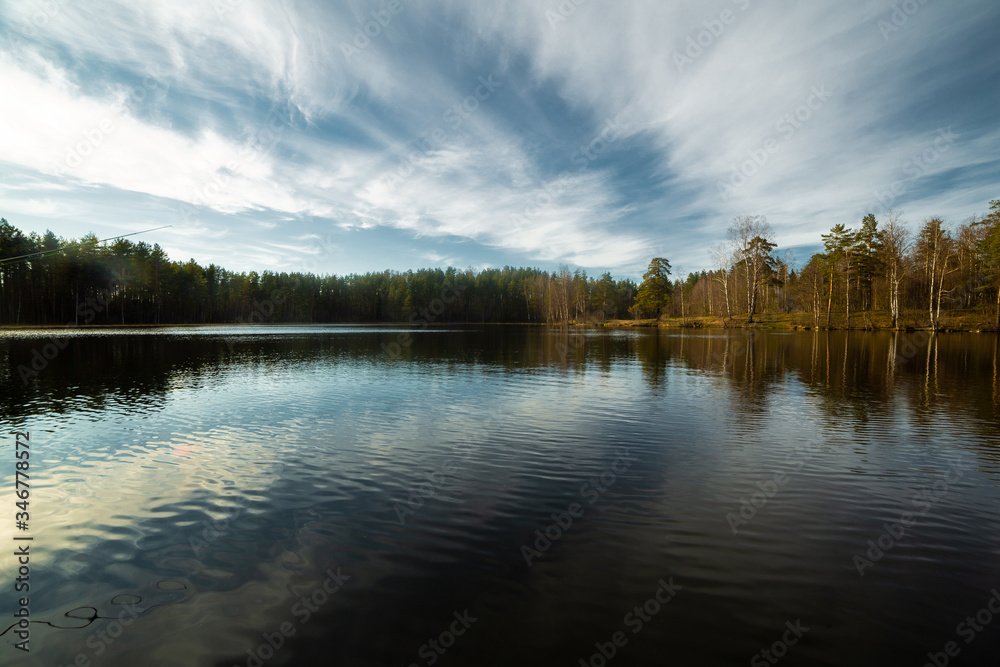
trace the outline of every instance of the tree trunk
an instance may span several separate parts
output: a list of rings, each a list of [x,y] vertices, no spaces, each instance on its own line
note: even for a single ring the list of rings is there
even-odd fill
[[[723,287],[724,285],[724,293],[726,304],[727,316],[730,322],[732,321],[732,316],[729,292],[728,287],[729,280],[728,271],[724,277]],[[998,304],[1000,304],[1000,296],[998,296]],[[997,292],[1000,294],[1000,291]],[[997,311],[1000,313],[1000,310]]]
[[[945,277],[944,266],[939,281],[937,293],[937,298],[935,318],[935,332],[939,328],[940,318],[941,303],[943,291],[943,285]]]
[[[892,325],[893,329],[898,329],[899,309],[898,299],[899,285],[897,278],[897,269],[894,267],[891,274],[890,281],[890,307],[892,319]]]
[[[850,269],[849,263],[847,269],[848,273],[845,282],[845,290],[846,312],[846,327],[849,331],[851,327],[850,298],[850,277],[849,273]]]
[[[929,314],[931,321],[931,326],[933,331],[937,332],[937,324],[934,315],[934,294],[936,270],[936,252],[935,255],[932,259],[930,266],[930,277]]]
[[[830,289],[828,302],[827,317],[827,329],[831,328],[832,308],[832,301],[834,290],[834,282],[833,277],[831,274],[830,283]]]
[[[745,270],[746,276],[747,294],[748,324],[753,323],[753,313],[752,292],[750,270],[748,265]]]
[[[820,323],[821,303],[821,293],[820,289],[821,285],[818,281],[818,276],[814,275],[813,282],[813,304],[814,326],[818,328]]]

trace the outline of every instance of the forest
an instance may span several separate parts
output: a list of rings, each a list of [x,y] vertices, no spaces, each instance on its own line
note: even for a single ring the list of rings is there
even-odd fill
[[[949,317],[967,316],[1000,330],[1000,200],[995,200],[986,215],[974,217],[953,228],[935,217],[912,229],[897,212],[865,216],[854,229],[838,223],[819,239],[824,249],[799,266],[791,252],[778,252],[772,229],[763,216],[734,217],[726,238],[712,247],[713,269],[674,278],[668,258],[654,257],[640,284],[605,273],[596,278],[564,266],[552,273],[535,268],[439,269],[373,272],[343,276],[263,271],[234,272],[218,266],[172,260],[159,245],[119,238],[104,244],[92,233],[75,240],[23,232],[0,218],[0,325],[146,325],[150,324],[407,322],[414,323],[594,323],[679,318],[681,324],[698,326],[699,318],[724,326],[744,326],[791,315],[795,322],[818,328],[944,328]]]

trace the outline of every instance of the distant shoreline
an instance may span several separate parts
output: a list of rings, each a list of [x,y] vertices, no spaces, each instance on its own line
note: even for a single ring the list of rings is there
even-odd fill
[[[436,329],[455,326],[566,326],[565,323],[559,324],[548,323],[490,322],[437,322],[427,325],[415,325],[405,321],[399,322],[277,322],[255,323],[242,322],[192,323],[132,324],[84,324],[80,325],[66,324],[0,324],[0,330],[48,330],[52,329],[65,330],[130,329],[187,328],[232,327],[291,327],[314,326],[367,327],[406,327],[410,329]]]

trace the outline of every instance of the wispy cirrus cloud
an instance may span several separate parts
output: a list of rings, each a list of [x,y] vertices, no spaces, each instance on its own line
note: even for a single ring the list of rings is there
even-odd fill
[[[887,40],[878,25],[890,7],[860,1],[818,6],[782,1],[586,3],[553,25],[547,4],[519,0],[487,6],[447,0],[430,5],[404,0],[387,21],[382,2],[310,3],[272,2],[43,4],[58,9],[38,21],[40,2],[4,6],[0,72],[9,92],[0,102],[0,133],[8,219],[24,227],[71,235],[143,221],[175,223],[160,241],[170,252],[239,269],[263,265],[293,270],[308,254],[295,239],[318,233],[345,251],[329,254],[328,271],[347,272],[445,262],[468,266],[561,263],[637,276],[655,248],[670,247],[675,263],[694,269],[709,266],[707,249],[737,213],[767,214],[784,246],[811,246],[832,223],[854,224],[859,212],[879,207],[878,188],[909,177],[897,204],[914,219],[933,214],[959,219],[985,208],[997,180],[1000,133],[993,118],[999,92],[986,84],[998,64],[988,27],[1000,11],[991,3],[928,4]],[[925,150],[938,128],[950,128],[958,139],[917,177],[906,176],[907,161]],[[578,158],[612,118],[624,118],[623,131],[591,158]]]

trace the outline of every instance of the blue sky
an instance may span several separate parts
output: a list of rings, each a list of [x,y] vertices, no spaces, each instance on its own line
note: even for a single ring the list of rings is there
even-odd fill
[[[956,225],[1000,198],[1000,49],[995,47],[1000,5],[994,0],[829,1],[806,3],[777,0],[508,0],[502,3],[459,0],[113,2],[57,0],[11,0],[0,7],[0,214],[21,229],[78,237],[90,230],[103,237],[169,224],[173,227],[133,239],[161,243],[171,257],[235,269],[305,270],[335,274],[433,266],[566,266],[638,277],[652,256],[665,256],[682,272],[711,268],[710,250],[736,215],[766,215],[780,247],[807,261],[822,233],[837,223],[856,226],[864,214],[894,206],[913,227],[934,214]]]

